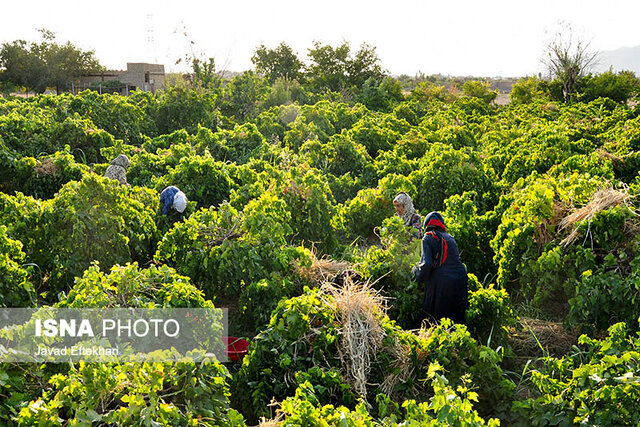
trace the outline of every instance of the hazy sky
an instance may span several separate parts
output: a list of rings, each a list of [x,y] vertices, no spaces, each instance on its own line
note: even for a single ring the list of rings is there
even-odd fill
[[[95,2],[90,0],[4,0],[1,10],[0,43],[17,39],[40,40],[36,28],[46,28],[54,31],[61,42],[70,41],[84,49],[93,49],[101,63],[111,69],[124,69],[127,62],[161,62],[169,72],[182,69],[174,63],[193,47],[195,53],[214,57],[219,67],[226,65],[227,70],[240,71],[251,68],[251,56],[256,46],[262,43],[272,48],[284,40],[304,59],[313,40],[336,45],[346,39],[355,49],[364,41],[376,47],[383,66],[393,74],[439,73],[457,75],[494,76],[513,76],[530,75],[542,71],[541,58],[546,44],[558,30],[560,21],[569,22],[577,34],[591,43],[591,48],[601,51],[640,45],[639,15],[640,0],[541,0],[526,2],[510,0],[480,1],[476,0],[422,1],[414,0],[376,1],[325,0],[321,2],[245,0],[207,1],[182,0],[178,1],[116,0]],[[148,42],[152,33],[153,44]]]

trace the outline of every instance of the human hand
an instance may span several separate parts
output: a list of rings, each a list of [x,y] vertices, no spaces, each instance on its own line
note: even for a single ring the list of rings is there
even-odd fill
[[[416,281],[416,278],[418,270],[418,266],[417,264],[413,266],[411,271],[412,275],[412,280],[415,281]]]

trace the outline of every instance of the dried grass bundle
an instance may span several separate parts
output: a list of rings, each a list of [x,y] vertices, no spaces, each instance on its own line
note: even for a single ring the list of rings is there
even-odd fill
[[[317,258],[315,251],[311,251],[311,258],[312,261],[310,266],[303,266],[296,262],[294,262],[294,270],[299,276],[316,285],[320,285],[327,282],[331,282],[338,276],[346,272],[350,271],[352,267],[350,263],[342,261],[336,261],[326,257]]]
[[[575,242],[578,237],[578,229],[575,225],[580,222],[587,220],[590,221],[597,213],[608,209],[612,207],[624,204],[628,206],[628,202],[631,197],[628,193],[626,189],[618,190],[610,187],[599,191],[593,194],[589,203],[561,220],[559,224],[559,232],[568,229],[572,229],[568,236],[563,239],[560,244],[565,247]]]
[[[552,355],[561,356],[567,354],[576,343],[578,336],[577,331],[565,329],[562,323],[529,318],[520,318],[519,322],[521,326],[521,330],[511,332],[510,337],[510,341],[515,354],[526,356],[526,358],[542,357],[544,353],[543,349],[547,351]]]
[[[268,420],[264,418],[261,419],[258,425],[258,427],[276,427],[280,426],[283,418],[284,418],[284,413],[283,415],[280,411],[275,419],[270,419]]]
[[[270,410],[270,415],[271,415],[270,419],[266,419],[266,418],[262,416],[257,427],[276,427],[280,426],[284,418],[285,414],[281,411],[280,406],[282,404],[273,398],[268,406]],[[275,410],[275,416],[273,415]]]
[[[394,362],[390,367],[390,373],[386,377],[380,387],[383,393],[390,395],[392,394],[394,389],[399,382],[406,382],[415,371],[410,359],[411,349],[408,345],[402,345],[397,339],[391,349],[391,355],[393,356]]]
[[[213,225],[202,227],[198,230],[198,235],[199,239],[209,246],[219,246],[227,240],[232,240],[240,238],[245,233],[241,230],[242,220],[242,216],[237,216],[230,221],[230,222],[217,225]]]
[[[37,161],[35,169],[36,175],[38,177],[44,175],[51,176],[55,177],[58,173],[60,171],[60,167],[56,164],[55,164],[51,158],[47,158],[42,161]]]
[[[622,158],[605,150],[602,148],[598,148],[596,151],[597,155],[602,159],[608,159],[612,161],[613,164],[618,163],[623,160],[622,159]]]
[[[558,201],[554,201],[552,208],[552,214],[551,218],[543,220],[536,226],[537,230],[538,242],[543,245],[552,241],[556,237],[549,231],[549,227],[556,227],[563,217],[570,209],[565,203]]]
[[[327,295],[333,296],[331,301],[326,301],[335,309],[340,325],[340,342],[338,346],[339,355],[341,359],[345,378],[359,395],[366,399],[366,387],[371,367],[371,360],[381,348],[386,333],[381,326],[380,320],[386,312],[386,299],[368,282],[364,283],[354,282],[348,275],[344,281],[343,286],[339,287],[329,283],[323,284],[322,289]]]

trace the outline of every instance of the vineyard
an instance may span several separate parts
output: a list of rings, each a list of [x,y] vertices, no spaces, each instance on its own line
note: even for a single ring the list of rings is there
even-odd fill
[[[93,92],[0,99],[0,307],[228,307],[230,334],[251,341],[242,362],[0,364],[0,425],[284,425],[288,426],[559,425],[636,425],[640,419],[640,107],[586,91],[582,97],[566,104],[542,81],[530,79],[517,82],[508,105],[494,105],[495,93],[483,82],[467,82],[459,92],[426,82],[404,92],[392,78],[364,82],[355,97],[266,81],[256,84],[257,75],[245,72],[215,92],[175,85],[155,95],[138,91],[127,97]],[[420,244],[394,213],[392,200],[402,190],[411,196],[420,215],[441,211],[469,273],[469,304],[465,326],[446,319],[434,326],[420,323],[421,286],[412,280],[411,268],[420,258]],[[168,185],[176,185],[189,199],[185,212],[162,215],[159,194]],[[111,161],[122,153],[128,157],[127,186],[103,176]]]

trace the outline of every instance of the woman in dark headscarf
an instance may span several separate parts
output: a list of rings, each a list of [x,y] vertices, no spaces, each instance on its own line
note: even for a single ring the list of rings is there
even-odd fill
[[[397,216],[401,218],[404,222],[405,226],[414,227],[416,236],[418,238],[422,237],[421,228],[421,217],[416,211],[411,198],[407,193],[402,192],[397,195],[393,201],[393,203]]]
[[[422,310],[422,317],[438,322],[443,317],[449,318],[457,323],[465,323],[465,313],[468,305],[467,284],[467,271],[460,259],[457,245],[452,236],[448,234],[441,214],[437,212],[431,212],[424,220],[424,234],[422,240],[422,253],[420,263],[413,268],[414,276],[417,282],[424,283],[425,289]]]

